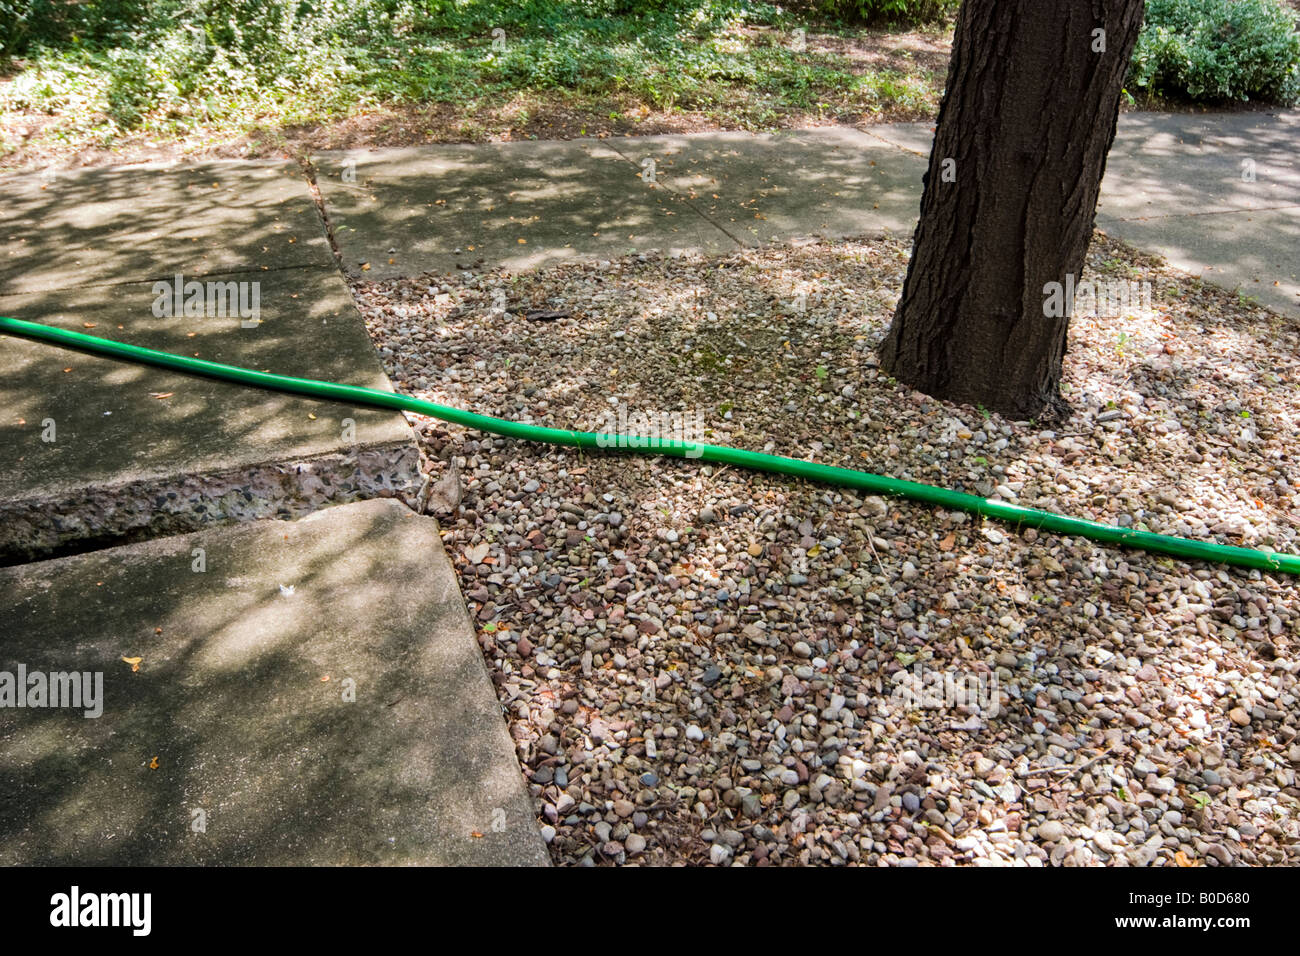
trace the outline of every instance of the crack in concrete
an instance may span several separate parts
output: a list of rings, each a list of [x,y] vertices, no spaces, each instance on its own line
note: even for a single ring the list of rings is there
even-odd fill
[[[671,183],[671,177],[656,173],[656,182],[663,184],[698,216],[734,242],[740,248],[745,248],[745,243],[719,222],[702,209],[682,190]],[[609,143],[607,147],[634,168],[640,168],[636,161],[627,155],[613,143]]]

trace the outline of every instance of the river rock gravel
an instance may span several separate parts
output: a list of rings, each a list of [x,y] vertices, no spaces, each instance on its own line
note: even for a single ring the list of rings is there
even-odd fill
[[[915,504],[693,461],[578,451],[511,441],[411,415],[432,482],[458,463],[464,498],[439,516],[552,856],[558,864],[1170,865],[1299,864],[1297,682],[1300,593],[1293,578],[1111,548]],[[893,240],[803,241],[713,257],[642,254],[516,274],[476,267],[469,251],[461,272],[353,287],[393,385],[421,398],[538,425],[607,432],[616,424],[882,473],[1116,524],[1258,548],[1299,551],[1300,352],[1296,328],[1249,300],[1205,285],[1099,235],[1088,260],[1091,278],[1152,283],[1152,308],[1075,316],[1063,379],[1068,417],[1016,423],[976,408],[943,404],[896,383],[877,367],[876,353],[904,278],[909,245]]]

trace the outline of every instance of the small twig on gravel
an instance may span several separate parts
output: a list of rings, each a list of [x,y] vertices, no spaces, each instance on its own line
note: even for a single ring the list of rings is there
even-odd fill
[[[1052,772],[1065,774],[1064,779],[1068,779],[1086,770],[1108,755],[1113,751],[1108,746],[1106,749],[1082,765],[1074,768],[1070,767],[1053,768]]]
[[[887,577],[883,564],[875,548],[872,538],[875,530],[873,525],[870,533],[866,534],[866,539],[882,575]]]
[[[1030,796],[1047,791],[1065,782],[1082,773],[1112,752],[1108,746],[1106,749],[1080,766],[1074,767],[1051,768],[1045,772],[1052,774],[1065,774],[1058,779],[1040,788],[1025,791],[1025,796]]]
[[[662,801],[639,807],[640,811],[648,814],[660,810],[673,810],[681,807],[681,799],[667,801]]]

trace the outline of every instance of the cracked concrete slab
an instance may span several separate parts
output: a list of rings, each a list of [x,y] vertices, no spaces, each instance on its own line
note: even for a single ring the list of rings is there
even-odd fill
[[[517,270],[583,257],[609,258],[652,248],[719,252],[736,248],[736,243],[671,190],[649,180],[643,167],[598,141],[574,141],[435,146],[323,153],[316,157],[316,177],[344,263],[348,272],[376,279],[452,270],[481,261]]]
[[[610,144],[629,159],[653,158],[661,181],[691,201],[707,218],[744,245],[755,245],[794,237],[868,235],[911,233],[919,205],[919,184],[925,161],[863,132],[844,126],[756,135],[745,133],[716,133],[619,139]]]
[[[931,122],[913,122],[907,123],[879,124],[864,128],[864,132],[871,136],[915,154],[927,160],[931,151],[936,130],[935,124]]]
[[[71,708],[1,706],[0,717],[0,865],[545,865],[549,862],[513,748],[436,523],[389,500],[333,507],[296,522],[255,522],[0,570],[0,672],[101,674],[100,715],[87,718],[87,699]]]
[[[586,141],[421,147],[322,154],[316,175],[347,269],[378,279],[452,270],[479,262],[516,270],[580,258],[609,257],[639,251],[715,253],[793,236],[850,235],[911,231],[916,213],[924,162],[879,139],[847,127],[766,134],[718,133]]]
[[[187,531],[213,521],[301,514],[325,504],[374,496],[412,496],[419,486],[419,459],[409,426],[400,414],[332,404],[97,357],[3,335],[0,339],[0,445],[6,449],[7,467],[0,471],[0,562],[37,558],[64,549]],[[240,317],[155,316],[152,284],[63,288],[0,299],[4,314],[166,351],[275,372],[392,390],[345,284],[333,266],[235,274],[222,279],[259,284],[260,321],[246,329]]]

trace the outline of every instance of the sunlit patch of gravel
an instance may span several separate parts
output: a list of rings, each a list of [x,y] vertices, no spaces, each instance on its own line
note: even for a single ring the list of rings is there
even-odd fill
[[[1210,864],[1298,862],[1296,641],[1300,631],[1300,591],[1291,577],[1192,564],[1007,526],[958,513],[695,462],[591,453],[514,442],[413,418],[435,480],[454,457],[463,473],[464,501],[441,522],[556,863]],[[917,394],[878,371],[875,352],[906,272],[907,244],[880,240],[801,243],[710,258],[641,256],[521,274],[477,272],[353,286],[373,338],[398,390],[481,413],[557,427],[605,431],[611,412],[687,412],[705,424],[700,440],[839,464],[1119,524],[1258,548],[1297,551],[1296,436],[1300,431],[1300,362],[1296,328],[1248,301],[1199,283],[1099,237],[1089,258],[1093,277],[1152,282],[1153,308],[1121,316],[1076,316],[1066,366],[1067,421],[1019,423]],[[968,703],[901,696],[908,682],[944,674],[997,693]],[[526,312],[569,312],[554,321],[528,320]]]

